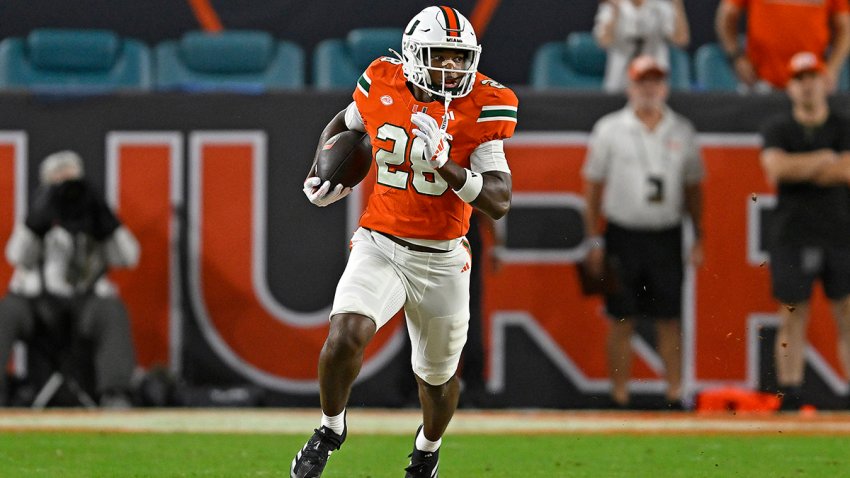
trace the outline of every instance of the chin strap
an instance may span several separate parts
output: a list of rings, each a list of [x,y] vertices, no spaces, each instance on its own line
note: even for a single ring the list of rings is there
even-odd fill
[[[452,100],[452,94],[447,92],[444,97],[444,113],[442,121],[440,128],[446,135],[450,140],[453,139],[447,132],[448,125],[449,119],[449,105]]]
[[[391,48],[388,49],[398,60],[403,62],[404,60],[401,54],[399,53],[395,50]]]

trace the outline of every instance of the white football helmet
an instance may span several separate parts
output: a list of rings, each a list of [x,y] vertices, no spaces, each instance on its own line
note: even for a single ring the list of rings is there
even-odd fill
[[[410,82],[431,94],[447,98],[455,98],[467,95],[473,88],[481,50],[475,33],[468,19],[453,8],[445,6],[432,6],[424,9],[411,20],[403,32],[401,58],[405,76]],[[464,62],[457,68],[446,68],[445,64],[431,65],[432,51],[436,49],[463,50]],[[430,72],[437,72],[441,74],[440,84],[432,84]],[[446,80],[456,75],[461,75],[446,87]]]

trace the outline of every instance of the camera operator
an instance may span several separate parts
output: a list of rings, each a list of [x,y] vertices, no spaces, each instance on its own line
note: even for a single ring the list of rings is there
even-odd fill
[[[136,267],[139,257],[139,245],[132,233],[123,226],[98,191],[83,178],[83,161],[74,151],[61,151],[45,157],[40,166],[40,186],[24,223],[16,226],[6,248],[6,258],[15,268],[7,294],[0,302],[0,364],[6,365],[14,340],[32,343],[36,340],[53,353],[70,349],[79,340],[88,341],[92,347],[96,392],[102,407],[125,408],[131,405],[129,397],[131,377],[136,364],[127,310],[105,273],[112,267]],[[7,399],[6,374],[0,374],[0,405]]]

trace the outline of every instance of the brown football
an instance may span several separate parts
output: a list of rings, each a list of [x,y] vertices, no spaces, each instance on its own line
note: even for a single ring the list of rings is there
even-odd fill
[[[318,177],[324,181],[329,181],[332,187],[338,184],[349,187],[355,186],[361,182],[369,172],[372,161],[372,149],[369,134],[348,130],[333,136],[326,141],[318,155],[316,172]]]

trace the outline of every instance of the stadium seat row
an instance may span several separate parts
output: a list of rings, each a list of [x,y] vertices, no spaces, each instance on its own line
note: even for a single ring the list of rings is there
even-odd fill
[[[237,30],[213,34],[197,31],[188,32],[178,40],[163,41],[152,48],[137,40],[121,37],[114,32],[101,30],[38,29],[23,38],[7,38],[0,42],[0,90],[17,90],[65,93],[95,93],[117,91],[233,91],[251,93],[271,90],[303,88],[306,84],[305,57],[303,49],[293,42],[276,40],[267,31]],[[314,60],[313,85],[319,89],[350,88],[369,63],[379,55],[387,54],[387,47],[398,49],[402,32],[398,29],[365,29],[352,31],[345,39],[328,39],[317,45]]]
[[[577,89],[601,89],[605,72],[606,54],[605,50],[600,48],[590,32],[571,32],[565,41],[549,42],[538,48],[533,59],[530,82],[534,89],[568,88]],[[670,81],[672,89],[688,91],[736,91],[738,82],[723,51],[717,43],[706,43],[697,48],[692,58],[685,50],[670,46]],[[850,68],[846,64],[839,80],[839,90],[846,91],[850,86]]]
[[[278,40],[265,31],[234,30],[213,34],[197,31],[188,32],[179,39],[163,41],[151,48],[138,40],[125,38],[106,30],[37,29],[24,38],[12,37],[0,41],[0,90],[19,90],[68,93],[94,93],[124,90],[149,91],[229,91],[257,93],[269,90],[298,89],[306,86],[305,53],[300,46],[290,41]],[[601,89],[607,54],[595,42],[590,32],[573,32],[563,41],[542,44],[535,53],[530,74],[530,85],[536,89]],[[316,46],[312,63],[312,85],[319,89],[349,88],[374,58],[388,54],[388,48],[399,49],[402,30],[393,28],[366,28],[353,30],[344,38],[325,39]],[[737,82],[721,49],[714,42],[700,46],[692,57],[685,51],[671,46],[671,85],[676,90],[735,91]],[[850,85],[850,75],[846,65],[838,89],[846,91]]]

